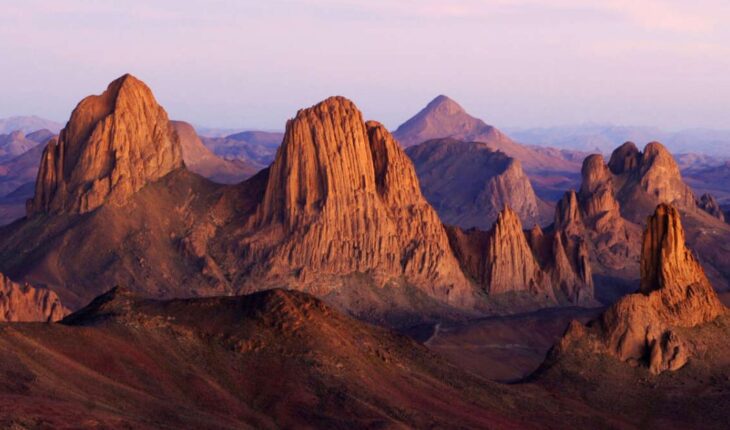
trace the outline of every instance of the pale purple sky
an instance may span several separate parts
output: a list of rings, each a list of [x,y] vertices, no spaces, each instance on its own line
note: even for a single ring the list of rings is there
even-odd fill
[[[0,117],[31,113],[65,122],[76,103],[86,95],[101,92],[109,81],[128,71],[148,83],[171,117],[209,126],[278,129],[298,110],[336,93],[353,99],[367,116],[394,128],[439,94],[448,94],[477,116],[498,127],[556,125],[587,122],[606,122],[674,128],[699,127],[730,128],[730,0],[331,0],[191,1],[1,0],[0,9]]]

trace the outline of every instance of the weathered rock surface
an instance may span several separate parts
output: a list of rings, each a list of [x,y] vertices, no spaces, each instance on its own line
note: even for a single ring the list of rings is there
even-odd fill
[[[183,166],[181,146],[164,109],[158,105],[150,89],[143,83],[130,75],[125,75],[111,83],[103,94],[90,96],[81,101],[74,110],[69,121],[57,139],[50,140],[44,152],[37,179],[35,197],[27,203],[29,215],[39,212],[62,213],[82,213],[91,211],[106,203],[121,205],[134,193],[150,182],[159,179],[174,170]]]
[[[242,240],[244,262],[256,276],[297,278],[300,283],[324,276],[369,273],[383,281],[401,278],[421,287],[431,296],[450,303],[463,304],[473,302],[471,285],[466,281],[450,248],[445,230],[435,212],[422,196],[416,175],[410,160],[385,128],[376,122],[365,123],[360,112],[350,100],[334,96],[308,109],[300,110],[295,118],[287,123],[284,141],[268,174],[268,180],[262,202],[247,225],[256,232]]]
[[[552,210],[549,205],[537,197],[528,178],[525,174],[519,161],[507,156],[502,152],[491,149],[488,144],[479,142],[465,142],[447,138],[432,140],[407,148],[406,152],[414,163],[421,187],[425,196],[445,223],[466,228],[477,227],[484,230],[491,228],[502,208],[508,206],[518,214],[523,224],[530,226],[537,224],[545,224],[551,216]]]
[[[725,222],[725,215],[722,209],[716,199],[710,193],[706,193],[701,196],[697,202],[697,206],[701,209],[713,216]]]
[[[0,321],[7,322],[58,321],[68,314],[69,310],[62,305],[58,297],[54,292],[47,289],[37,288],[31,286],[27,284],[22,285],[14,282],[4,275],[0,273]]]
[[[499,215],[489,238],[487,248],[486,283],[490,294],[498,294],[513,291],[530,291],[536,294],[543,294],[554,300],[553,292],[528,244],[519,219],[515,212],[506,207]]]
[[[546,303],[571,303],[588,304],[593,302],[593,286],[590,267],[584,245],[579,244],[574,248],[565,247],[559,234],[546,236],[537,225],[527,235],[523,230],[517,214],[506,206],[489,232],[473,229],[465,231],[455,227],[449,229],[452,246],[465,272],[491,296],[495,296],[507,293],[529,292],[534,297]]]
[[[616,199],[620,204],[623,216],[636,223],[640,223],[646,215],[657,205],[663,203],[671,204],[681,209],[694,209],[696,206],[694,194],[688,185],[684,183],[678,166],[672,155],[661,143],[651,142],[645,146],[643,152],[639,152],[635,144],[631,142],[626,142],[612,153],[608,166],[614,177],[614,191]]]
[[[667,370],[676,370],[685,365],[692,352],[687,342],[679,337],[675,329],[692,327],[709,322],[726,312],[701,267],[690,250],[686,246],[679,213],[675,207],[661,203],[647,222],[647,227],[644,233],[641,260],[641,287],[639,292],[624,297],[606,311],[598,320],[586,327],[574,322],[558,346],[556,354],[565,353],[574,347],[574,343],[587,342],[593,350],[609,354],[634,365],[643,363],[655,374]]]

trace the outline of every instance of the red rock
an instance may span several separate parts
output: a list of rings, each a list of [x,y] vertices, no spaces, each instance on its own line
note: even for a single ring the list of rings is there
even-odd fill
[[[436,213],[423,197],[411,162],[386,129],[376,122],[365,123],[360,112],[350,100],[334,96],[308,109],[300,110],[295,118],[287,123],[284,141],[270,170],[263,200],[247,226],[256,232],[243,240],[245,260],[260,277],[282,276],[288,279],[295,272],[299,279],[291,282],[310,282],[324,276],[343,276],[356,273],[369,273],[383,282],[403,278],[440,300],[462,305],[473,302],[473,289],[464,276],[450,248],[445,230]]]
[[[110,84],[103,94],[88,97],[81,101],[74,110],[69,121],[57,139],[51,140],[44,151],[37,179],[35,197],[28,202],[28,215],[40,212],[65,213],[82,213],[91,211],[106,203],[121,205],[134,193],[150,182],[154,181],[183,166],[181,146],[164,109],[158,105],[149,88],[131,75],[125,75]]]
[[[35,288],[27,284],[22,285],[12,281],[4,275],[0,273],[0,321],[6,322],[25,322],[40,321],[44,322],[60,320],[70,312],[62,305],[57,295],[52,291],[47,289]]]
[[[691,356],[692,350],[674,329],[678,327],[692,327],[709,322],[726,312],[701,267],[690,250],[686,248],[679,212],[674,207],[663,204],[658,206],[653,216],[649,217],[643,239],[641,266],[641,287],[638,293],[627,295],[612,306],[600,317],[600,323],[591,325],[589,329],[572,325],[559,347],[564,352],[569,351],[575,342],[587,341],[594,350],[612,355],[623,361],[635,363],[645,363],[653,374],[681,368]]]

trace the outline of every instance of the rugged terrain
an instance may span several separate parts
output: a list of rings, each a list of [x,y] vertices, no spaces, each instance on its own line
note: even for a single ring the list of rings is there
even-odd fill
[[[484,230],[490,229],[503,207],[509,206],[518,214],[523,224],[529,227],[546,224],[552,219],[553,209],[550,204],[537,197],[528,178],[523,171],[519,161],[491,148],[487,143],[475,142],[463,142],[449,138],[433,140],[409,147],[406,152],[413,162],[423,193],[445,223],[465,228],[477,227]]]
[[[76,428],[272,428],[305,426],[335,428],[409,427],[468,428],[555,428],[567,424],[604,427],[615,419],[564,400],[546,397],[540,388],[516,389],[490,382],[452,366],[407,337],[348,318],[307,294],[274,290],[238,297],[159,301],[141,299],[117,287],[57,324],[17,324],[0,326],[0,424],[9,428],[62,427],[73,422]]]
[[[433,139],[450,138],[467,142],[479,142],[487,144],[489,148],[500,151],[519,161],[532,182],[536,192],[540,197],[550,201],[558,200],[564,190],[575,187],[579,178],[580,162],[587,153],[546,147],[528,146],[516,142],[496,128],[470,115],[455,101],[442,95],[432,100],[426,107],[396,129],[392,134],[405,147],[419,144]]]

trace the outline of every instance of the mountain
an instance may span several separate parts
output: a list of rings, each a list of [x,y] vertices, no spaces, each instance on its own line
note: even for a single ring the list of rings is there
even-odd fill
[[[85,98],[73,112],[66,128],[45,149],[34,196],[25,218],[0,230],[0,269],[15,279],[52,288],[72,310],[103,292],[104,285],[124,284],[136,292],[163,298],[245,293],[281,286],[310,292],[363,319],[401,326],[438,318],[463,318],[493,311],[495,307],[536,307],[545,291],[553,304],[552,293],[573,287],[518,288],[498,287],[496,278],[478,284],[464,274],[465,261],[457,259],[446,228],[422,194],[413,164],[388,131],[374,121],[365,122],[359,110],[349,100],[336,96],[299,112],[287,125],[284,140],[271,167],[240,183],[229,185],[212,183],[184,167],[181,137],[145,84],[128,74],[113,82],[104,94]],[[500,282],[519,277],[524,268],[509,264],[509,256],[489,254],[500,265]],[[499,237],[525,251],[525,233],[511,222]],[[565,280],[566,273],[540,273],[536,264],[535,277]],[[481,241],[477,253],[487,253],[490,243]],[[504,289],[519,299],[499,299]],[[583,275],[571,275],[566,285],[571,285]],[[583,300],[587,295],[575,294],[566,300]]]
[[[63,306],[55,293],[47,289],[35,288],[27,284],[23,285],[17,284],[1,273],[0,274],[0,322],[23,322],[38,321],[47,322],[59,320],[70,312]]]
[[[57,324],[24,324],[0,331],[0,421],[9,428],[40,423],[55,428],[76,422],[80,428],[276,428],[287,427],[354,428],[562,428],[576,425],[589,427],[616,420],[600,411],[557,396],[549,396],[538,387],[513,387],[488,381],[448,364],[420,344],[404,336],[354,320],[307,294],[276,289],[245,296],[159,301],[141,298],[117,287]]]
[[[553,212],[550,205],[537,197],[528,178],[523,171],[519,161],[491,148],[488,144],[477,142],[463,142],[449,138],[432,140],[408,147],[406,152],[413,162],[424,194],[444,222],[464,228],[476,227],[486,230],[491,227],[503,207],[508,206],[518,214],[523,224],[530,226],[537,224],[543,225]]]
[[[203,143],[217,155],[226,159],[235,159],[247,163],[264,167],[269,165],[273,162],[276,152],[284,137],[283,133],[277,132],[255,131],[245,131],[220,137],[202,137]]]
[[[501,304],[507,309],[523,308],[526,301],[540,307],[567,304],[593,305],[594,301],[593,283],[586,250],[578,245],[567,250],[560,238],[544,235],[539,225],[526,234],[516,213],[505,206],[491,230],[485,231],[473,228],[465,231],[457,227],[449,227],[450,242],[465,273],[490,296],[491,300]]]
[[[435,139],[448,138],[469,142],[480,142],[485,143],[494,150],[498,150],[519,161],[529,176],[538,195],[549,200],[557,200],[566,188],[575,187],[581,160],[586,154],[541,147],[530,147],[519,144],[494,127],[470,115],[457,103],[448,97],[441,95],[434,99],[421,111],[400,126],[392,135],[405,147],[411,146]]]
[[[730,320],[727,310],[720,302],[692,251],[686,247],[679,210],[662,203],[648,219],[642,242],[641,267],[641,285],[638,292],[627,295],[610,307],[597,319],[585,325],[573,321],[562,339],[551,351],[542,367],[528,379],[550,391],[597,405],[601,404],[608,413],[621,414],[633,425],[645,428],[662,427],[667,423],[669,428],[723,428],[727,413],[716,410],[718,405],[726,405],[729,399],[725,392],[730,364],[727,359],[730,334]]]
[[[438,301],[466,307],[474,301],[473,290],[461,273],[458,263],[450,250],[445,230],[436,213],[421,194],[415,171],[409,159],[392,137],[379,123],[363,120],[362,115],[352,102],[341,97],[332,97],[310,108],[301,110],[287,124],[284,140],[270,169],[261,203],[246,223],[247,229],[241,240],[242,247],[236,264],[251,273],[246,282],[256,288],[261,288],[261,278],[286,280],[310,288],[322,289],[323,278],[371,272],[380,283],[396,285],[402,280]]]
[[[730,142],[730,130],[718,130],[698,128],[675,131],[669,131],[654,127],[638,126],[625,126],[606,124],[586,124],[539,128],[516,128],[508,130],[509,134],[517,141],[532,145],[547,146],[566,149],[595,152],[606,154],[610,153],[617,142],[631,141],[636,142],[657,140],[662,142],[673,154],[698,153],[716,157],[730,157],[728,146]]]
[[[38,130],[46,129],[56,135],[62,127],[62,124],[49,120],[35,116],[15,116],[7,118],[0,119],[0,134],[8,134],[17,131],[27,134],[34,132]]]
[[[725,161],[715,165],[694,167],[683,170],[682,172],[688,184],[699,194],[709,193],[716,197],[721,204],[727,204],[730,200],[730,161]]]
[[[0,225],[4,225],[24,216],[26,212],[26,200],[33,196],[39,161],[43,152],[45,143],[53,136],[46,130],[40,130],[24,137],[34,143],[29,150],[18,156],[4,162],[0,163]]]
[[[195,130],[190,124],[180,121],[171,121],[172,125],[180,140],[184,163],[189,170],[202,176],[219,183],[237,183],[254,175],[259,169],[256,165],[238,160],[226,160],[219,157],[206,147],[198,136]]]
[[[42,157],[34,198],[29,204],[29,214],[41,212],[62,213],[82,213],[91,211],[106,203],[121,205],[133,194],[150,182],[154,181],[183,166],[181,145],[164,110],[156,102],[149,88],[131,75],[125,75],[110,84],[104,94],[87,97],[76,106],[67,125],[61,132],[58,139],[49,142]]]
[[[649,219],[643,237],[641,260],[641,281],[639,292],[624,297],[606,311],[600,318],[600,323],[589,324],[587,328],[578,324],[573,324],[553,354],[552,360],[557,360],[560,354],[569,354],[576,344],[586,342],[592,345],[594,351],[611,355],[633,365],[645,364],[653,374],[660,373],[667,370],[676,371],[685,365],[691,356],[690,345],[674,331],[674,327],[689,328],[707,323],[727,313],[693,253],[686,247],[679,212],[673,206],[661,204]]]
[[[0,135],[0,163],[8,161],[26,152],[39,144],[40,143],[28,137],[21,131],[15,131],[6,135]]]
[[[598,153],[585,159],[582,170],[582,184],[578,193],[568,192],[558,207],[576,207],[565,212],[572,221],[567,224],[556,219],[555,228],[564,231],[563,235],[584,241],[588,246],[592,268],[597,279],[596,294],[603,301],[609,303],[622,294],[635,288],[640,252],[641,229],[646,219],[658,204],[667,203],[676,206],[682,215],[687,231],[687,240],[691,247],[698,250],[703,267],[718,290],[723,291],[727,288],[730,274],[726,268],[729,262],[727,251],[723,245],[730,237],[730,230],[717,214],[711,214],[700,208],[692,190],[684,181],[676,162],[663,145],[657,142],[649,143],[642,152],[632,143],[628,142],[616,149],[612,154],[608,163]]]

